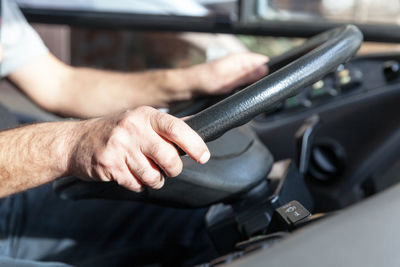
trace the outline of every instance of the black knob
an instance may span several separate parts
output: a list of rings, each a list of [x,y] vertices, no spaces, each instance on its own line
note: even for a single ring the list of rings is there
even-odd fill
[[[336,181],[337,179],[341,177],[345,169],[346,156],[344,150],[339,143],[332,140],[326,140],[323,142],[319,142],[318,144],[314,145],[311,153],[310,164],[308,175],[315,180],[328,183]]]
[[[387,81],[391,81],[398,78],[400,75],[400,65],[398,61],[392,60],[390,60],[383,63],[383,73]]]

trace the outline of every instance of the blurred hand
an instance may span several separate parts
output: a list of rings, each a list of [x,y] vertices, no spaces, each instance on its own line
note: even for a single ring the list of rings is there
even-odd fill
[[[197,65],[187,69],[192,72],[191,76],[197,82],[193,89],[195,92],[203,94],[224,94],[240,86],[250,84],[258,80],[267,75],[268,71],[268,68],[266,64],[268,61],[268,57],[258,54],[246,52],[229,55],[223,58],[210,62]]]
[[[164,183],[164,178],[160,171],[161,168],[168,177],[174,177],[181,173],[183,164],[177,150],[172,143],[178,146],[197,162],[204,163],[208,161],[210,154],[206,145],[198,134],[194,131],[182,120],[149,107],[144,106],[116,115],[84,121],[81,130],[81,137],[75,146],[70,158],[69,170],[71,174],[86,180],[115,181],[122,186],[134,191],[141,191],[145,185],[158,190]]]

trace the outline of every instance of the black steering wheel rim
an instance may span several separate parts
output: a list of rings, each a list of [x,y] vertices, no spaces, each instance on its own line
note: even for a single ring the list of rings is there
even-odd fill
[[[302,45],[293,49],[274,59],[269,62],[270,68],[273,73],[265,77],[235,94],[230,96],[218,103],[194,115],[186,121],[206,142],[214,140],[229,130],[244,124],[248,122],[257,115],[266,111],[283,100],[289,97],[297,94],[304,88],[314,83],[339,66],[352,58],[359,48],[363,40],[363,36],[359,29],[353,25],[347,25],[320,34],[310,39]],[[292,63],[286,65],[287,61]]]

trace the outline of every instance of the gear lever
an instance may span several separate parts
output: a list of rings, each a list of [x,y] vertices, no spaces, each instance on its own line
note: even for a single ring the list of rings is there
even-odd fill
[[[320,125],[320,117],[316,114],[307,119],[303,125],[298,130],[295,135],[297,146],[297,163],[299,167],[299,172],[304,175],[307,171],[309,166],[310,157],[311,157],[312,146],[316,131]]]

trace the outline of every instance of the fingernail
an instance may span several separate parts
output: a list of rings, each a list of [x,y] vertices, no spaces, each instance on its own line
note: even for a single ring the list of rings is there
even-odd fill
[[[210,156],[210,152],[209,151],[205,151],[207,152],[204,152],[199,161],[199,163],[204,164],[209,160]]]

